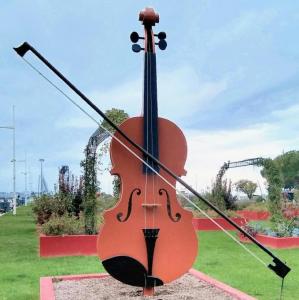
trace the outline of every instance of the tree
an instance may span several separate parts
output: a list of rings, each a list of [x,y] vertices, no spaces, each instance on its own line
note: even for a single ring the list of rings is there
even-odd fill
[[[83,200],[84,214],[84,218],[85,234],[95,234],[97,230],[97,225],[96,214],[97,206],[96,201],[97,183],[96,168],[95,170],[96,155],[90,148],[88,145],[85,150],[85,159],[81,162],[81,166],[84,170],[83,185],[84,183]]]
[[[213,184],[211,192],[211,197],[210,201],[221,210],[228,209],[234,209],[235,205],[236,197],[231,194],[231,182],[226,179],[223,180],[222,177],[217,177],[216,182]]]
[[[71,203],[71,211],[78,219],[81,209],[81,205],[83,200],[82,189],[83,183],[83,179],[80,175],[79,179],[71,173],[68,166],[64,165],[59,170],[59,189],[58,194],[59,192],[60,197],[68,199],[70,199]]]
[[[122,123],[127,119],[129,118],[129,115],[123,110],[113,108],[110,110],[106,110],[105,114],[112,122],[118,126]],[[120,190],[121,184],[120,178],[116,175],[113,180],[113,194],[116,199],[117,197],[118,199]],[[100,149],[100,155],[102,155],[108,152],[109,147],[108,142],[104,142]],[[113,133],[115,132],[115,129],[108,124],[104,119],[101,125],[108,130]]]
[[[251,200],[257,187],[257,184],[249,180],[243,179],[234,184],[236,188],[238,192],[239,191],[240,191],[247,195],[247,197]]]
[[[284,187],[299,187],[299,151],[289,151],[279,156],[274,159],[276,165],[280,172]]]
[[[115,108],[110,109],[112,110],[107,110],[105,113],[105,114],[112,122],[118,126],[124,121],[129,118],[129,115],[123,110]],[[108,130],[113,133],[115,132],[115,129],[108,124],[106,120],[103,120],[101,124],[102,126]]]
[[[275,219],[282,219],[282,201],[281,196],[282,178],[281,174],[279,170],[277,162],[274,161],[276,160],[269,159],[265,159],[264,162],[264,168],[261,172],[262,176],[266,178],[268,182],[268,196],[270,201],[269,202],[269,208],[271,215],[271,221],[275,221]]]

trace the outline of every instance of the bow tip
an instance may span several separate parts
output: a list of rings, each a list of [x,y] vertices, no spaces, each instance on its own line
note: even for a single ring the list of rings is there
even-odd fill
[[[28,50],[30,50],[30,45],[26,42],[24,42],[21,46],[12,48],[16,51],[16,53],[22,57],[25,55]]]

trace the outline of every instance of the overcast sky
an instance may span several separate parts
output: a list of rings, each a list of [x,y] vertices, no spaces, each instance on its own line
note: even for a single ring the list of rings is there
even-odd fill
[[[12,104],[16,106],[16,134],[17,160],[23,160],[27,151],[29,179],[33,189],[37,190],[39,167],[38,158],[45,158],[44,173],[50,189],[57,180],[59,166],[68,165],[74,174],[80,174],[80,161],[83,157],[83,150],[90,136],[96,129],[96,125],[24,63],[11,49],[25,41],[29,42],[59,69],[103,110],[115,107],[123,109],[132,116],[140,115],[142,100],[142,53],[136,54],[131,51],[130,33],[137,30],[141,35],[143,30],[138,18],[139,11],[147,6],[153,7],[160,15],[160,23],[154,28],[155,32],[166,31],[168,47],[165,51],[157,51],[159,114],[177,123],[184,131],[188,141],[187,182],[201,190],[210,185],[223,162],[239,160],[254,157],[274,157],[289,150],[297,150],[299,145],[298,126],[299,104],[299,42],[297,35],[299,24],[299,3],[292,1],[168,1],[54,1],[12,1],[0,0],[0,99],[1,103],[0,126],[12,125]],[[12,131],[0,129],[0,191],[12,191]],[[247,177],[264,185],[258,168],[248,167],[227,171],[227,177],[234,181]],[[74,95],[32,55],[26,55],[27,59],[42,71],[69,95]],[[24,163],[18,162],[17,167],[17,191],[24,190]],[[110,191],[109,177],[107,173],[98,175],[104,190]]]

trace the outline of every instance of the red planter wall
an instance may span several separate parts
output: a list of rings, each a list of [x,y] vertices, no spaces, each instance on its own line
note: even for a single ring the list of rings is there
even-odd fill
[[[266,220],[270,217],[270,213],[267,211],[251,211],[244,210],[240,211],[236,211],[237,214],[249,221],[251,220],[255,221],[262,220]],[[299,209],[288,209],[283,212],[283,213],[285,217],[290,219],[295,217],[299,215]]]
[[[272,248],[279,249],[295,248],[299,248],[299,237],[276,237],[266,236],[261,234],[257,234],[255,237],[257,241],[258,241],[264,245]],[[251,243],[251,241],[245,237],[243,235],[239,234],[239,238],[241,242],[247,243]]]
[[[299,215],[299,209],[288,209],[283,212],[283,213],[286,218],[291,219]]]
[[[54,236],[50,236],[40,235],[39,239],[40,249],[40,257],[57,256],[70,256],[91,255],[97,255],[96,246],[97,235],[76,235]]]
[[[236,211],[236,213],[247,220],[265,220],[269,218],[270,214],[268,211],[255,211],[243,210],[241,211]]]
[[[78,256],[82,255],[86,256],[93,255],[97,255],[97,235],[75,235],[53,236],[46,236],[41,234],[39,238],[40,251],[39,252],[40,257],[67,256]],[[195,230],[222,230],[209,219],[203,218],[194,218],[192,222]],[[229,230],[234,230],[235,228],[222,218],[216,218],[215,221],[221,225],[224,229]],[[245,219],[241,218],[231,218],[234,222],[241,226],[245,224]]]
[[[214,223],[210,219],[204,218],[195,218],[192,220],[195,230],[203,230],[207,231],[212,230],[222,230]],[[212,219],[215,220],[222,227],[227,230],[235,230],[235,228],[224,219],[222,218],[216,218]],[[240,218],[239,217],[235,218],[231,218],[231,220],[238,224],[240,226],[246,225],[245,224],[246,222],[244,218]]]

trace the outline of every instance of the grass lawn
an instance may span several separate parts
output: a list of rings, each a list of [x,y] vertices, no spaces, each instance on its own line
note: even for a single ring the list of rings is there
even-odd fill
[[[281,280],[274,272],[267,268],[246,252],[238,245],[226,236],[223,232],[215,231],[211,232],[199,232],[199,253],[196,261],[194,267],[199,270],[215,278],[249,294],[258,299],[269,300],[279,299],[280,293]],[[283,297],[284,300],[294,300],[299,299],[299,249],[288,249],[278,250],[270,250],[279,257],[282,261],[286,261],[291,268],[291,272],[286,276],[284,284]],[[246,246],[261,258],[268,264],[272,261],[270,257],[253,245],[250,244]]]
[[[42,259],[38,257],[37,233],[29,207],[18,208],[17,216],[7,215],[0,217],[0,299],[39,299],[39,277],[43,276],[92,273],[104,271],[96,257],[71,257]],[[281,282],[277,276],[258,262],[222,233],[223,232],[199,232],[199,254],[194,267],[207,274],[241,290],[246,292],[259,299],[279,299],[280,286]],[[292,270],[285,280],[284,299],[299,299],[299,249],[292,250],[273,250],[281,258],[287,261]],[[247,246],[267,262],[272,261],[254,246]]]
[[[10,214],[0,217],[0,299],[4,300],[8,299],[11,300],[39,299],[39,277],[44,276],[76,274],[104,272],[104,271],[97,257],[73,257],[51,258],[38,258],[38,241],[36,231],[36,227],[29,207],[18,208],[16,217]]]

